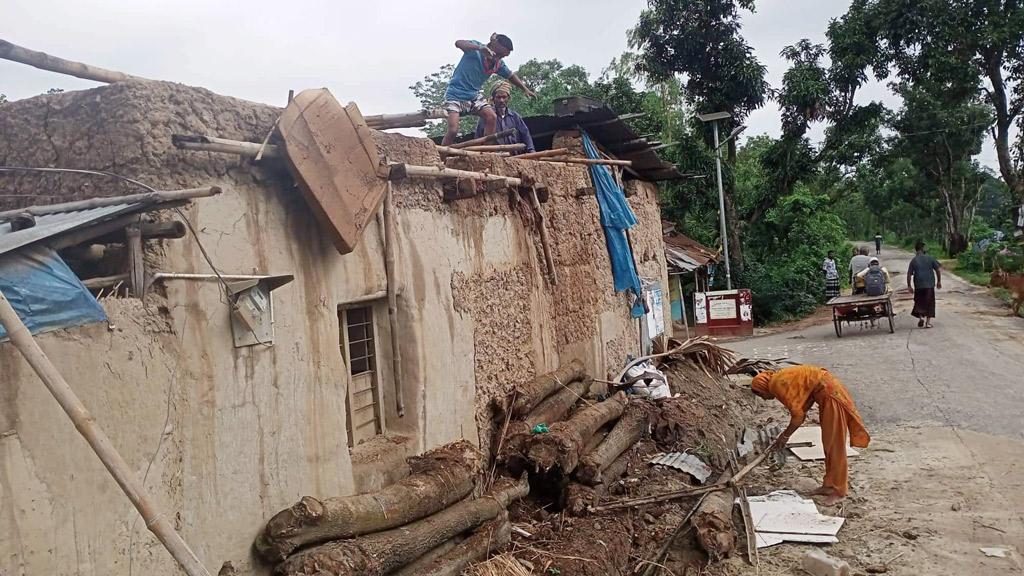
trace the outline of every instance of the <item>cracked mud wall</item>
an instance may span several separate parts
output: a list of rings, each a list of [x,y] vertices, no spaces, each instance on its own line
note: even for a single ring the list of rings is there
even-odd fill
[[[275,346],[234,349],[220,288],[213,282],[169,280],[157,284],[145,307],[135,299],[103,301],[115,329],[99,324],[45,335],[39,339],[132,466],[146,483],[211,570],[230,559],[241,571],[264,574],[268,567],[253,564],[249,545],[266,518],[304,495],[335,496],[368,487],[356,463],[374,461],[358,446],[350,458],[346,429],[347,368],[339,351],[337,305],[385,289],[381,233],[371,222],[355,252],[341,257],[326,240],[283,169],[249,164],[231,156],[174,150],[169,140],[172,133],[208,134],[250,141],[261,141],[281,110],[175,84],[130,82],[79,92],[43,96],[0,106],[0,164],[109,170],[166,189],[219,184],[225,193],[196,201],[185,211],[217,266],[226,274],[295,274],[295,281],[274,291]],[[579,356],[596,376],[622,364],[627,353],[636,353],[637,322],[629,319],[627,298],[612,292],[611,273],[594,196],[577,196],[577,189],[591,185],[585,167],[480,158],[478,168],[499,173],[529,172],[549,185],[552,199],[543,208],[554,247],[560,284],[552,287],[543,276],[543,256],[530,211],[499,193],[446,204],[436,181],[408,180],[394,185],[398,233],[398,281],[406,418],[396,418],[386,304],[373,302],[388,431],[408,439],[405,453],[416,453],[459,438],[486,443],[487,402],[518,382]],[[9,344],[0,351],[0,574],[116,574],[176,575],[177,570],[48,394]],[[2,208],[136,192],[124,185],[95,178],[25,175],[3,180]],[[631,183],[637,193],[629,199],[642,223],[631,232],[641,275],[665,279],[655,192],[649,184]],[[146,262],[162,272],[210,272],[192,237],[151,244]],[[439,164],[433,145],[423,139],[378,133],[378,146],[391,161]]]

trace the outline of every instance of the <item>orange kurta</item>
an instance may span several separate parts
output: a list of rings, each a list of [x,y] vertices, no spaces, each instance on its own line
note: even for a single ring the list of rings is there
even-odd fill
[[[834,489],[840,496],[845,496],[848,490],[847,431],[849,435],[849,444],[855,447],[868,447],[870,437],[848,391],[839,380],[826,370],[817,366],[803,365],[781,369],[773,374],[768,384],[768,393],[780,401],[791,413],[791,423],[802,422],[807,412],[813,404],[818,403],[826,470],[823,486]]]

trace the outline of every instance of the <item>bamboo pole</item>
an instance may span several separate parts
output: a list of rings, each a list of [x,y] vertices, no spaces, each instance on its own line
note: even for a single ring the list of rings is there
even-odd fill
[[[0,212],[0,221],[8,220],[19,214],[26,213],[36,216],[65,212],[77,211],[123,204],[169,202],[212,196],[222,193],[221,188],[216,186],[169,191],[146,192],[140,194],[94,198],[85,200],[40,206],[33,206]]]
[[[120,72],[105,69],[78,62],[67,60],[40,52],[27,49],[4,40],[0,39],[0,58],[26,64],[40,69],[104,83],[113,83],[131,79],[142,80],[142,78],[136,77]]]
[[[396,255],[397,231],[396,220],[394,210],[392,184],[389,180],[383,205],[385,266],[388,313],[392,350],[392,361],[396,408],[398,417],[402,418],[405,414],[400,342],[398,319]]]
[[[516,158],[521,160],[524,159],[534,159],[555,156],[563,156],[568,154],[569,152],[568,148],[560,148],[558,149],[554,149],[528,153],[517,155]]]
[[[632,160],[604,159],[597,159],[570,157],[553,157],[551,158],[544,158],[543,161],[548,162],[567,163],[591,165],[632,166]]]
[[[175,530],[167,516],[158,510],[143,486],[135,476],[109,439],[61,374],[50,361],[16,313],[4,294],[0,290],[0,323],[4,326],[11,341],[34,370],[60,405],[143,518],[147,527],[160,541],[189,576],[211,576],[187,544]]]
[[[531,186],[530,191],[530,201],[537,218],[537,225],[539,233],[544,257],[549,277],[552,285],[557,285],[557,274],[554,263],[547,229],[545,223],[545,219],[540,204],[535,186]]]
[[[259,143],[239,141],[203,135],[190,135],[174,134],[172,138],[172,144],[179,149],[234,154],[246,157],[256,157],[262,148],[262,157],[278,157],[282,155],[279,146],[271,144],[263,145]]]
[[[389,180],[397,180],[407,178],[461,178],[491,181],[503,181],[509,186],[521,187],[524,182],[520,178],[470,171],[434,166],[422,166],[396,163],[389,165],[391,169]]]
[[[457,148],[464,148],[469,146],[482,145],[496,140],[501,137],[507,136],[512,134],[517,130],[514,128],[510,128],[500,132],[459,143],[453,144],[450,147]]]
[[[440,109],[432,109],[409,113],[385,114],[364,116],[364,120],[369,127],[380,130],[395,128],[402,128],[421,127],[425,125],[427,120],[434,119],[441,119],[447,116],[444,110]]]
[[[504,157],[510,155],[506,152],[493,152],[477,151],[465,149],[460,149],[439,145],[435,147],[439,153],[444,156],[464,156],[462,157],[476,156]]]
[[[520,143],[514,144],[488,145],[480,145],[468,146],[460,149],[479,152],[513,152],[525,150],[527,145]]]

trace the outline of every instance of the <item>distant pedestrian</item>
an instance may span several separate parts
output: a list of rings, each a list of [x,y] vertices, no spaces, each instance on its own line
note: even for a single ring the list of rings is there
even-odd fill
[[[916,254],[910,263],[907,274],[908,288],[914,288],[914,306],[911,314],[918,319],[918,327],[932,328],[931,320],[936,316],[936,306],[935,289],[942,289],[941,274],[941,264],[932,256],[926,253],[924,242],[918,241],[915,246]]]
[[[880,256],[880,251],[883,239],[883,237],[879,231],[874,237],[875,246],[876,250],[876,256]]]
[[[840,290],[840,280],[836,263],[834,251],[829,251],[826,258],[823,262],[822,269],[825,275],[825,296],[826,302],[831,299],[839,296]]]

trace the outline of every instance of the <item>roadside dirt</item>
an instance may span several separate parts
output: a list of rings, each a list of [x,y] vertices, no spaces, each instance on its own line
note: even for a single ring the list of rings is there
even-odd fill
[[[896,332],[854,326],[837,339],[829,319],[803,322],[788,329],[727,344],[741,354],[763,357],[789,356],[792,360],[827,367],[849,387],[873,437],[871,446],[850,460],[851,496],[839,507],[818,507],[822,513],[847,517],[837,543],[824,551],[849,562],[855,574],[866,574],[868,566],[889,564],[887,574],[902,576],[934,575],[981,576],[1024,573],[1021,552],[1024,548],[1024,435],[1020,414],[1024,413],[1024,321],[1010,317],[1005,307],[985,291],[946,273],[938,299],[938,317],[932,330],[917,329],[907,298],[896,299]],[[762,468],[747,482],[750,495],[788,488],[800,491],[814,488],[824,473],[822,463],[800,463],[790,459],[785,468],[774,473]],[[801,575],[800,559],[811,545],[783,544],[760,550],[760,575]],[[701,572],[710,576],[758,573],[740,556]],[[905,270],[910,254],[896,250],[883,250],[883,263],[893,270]],[[764,403],[756,418],[786,417],[778,404]],[[980,548],[1005,548],[1006,558],[985,556]]]

